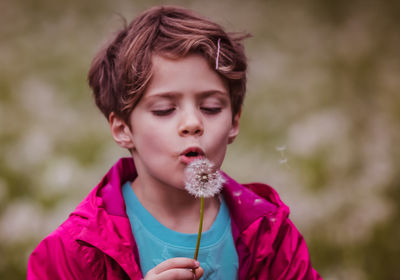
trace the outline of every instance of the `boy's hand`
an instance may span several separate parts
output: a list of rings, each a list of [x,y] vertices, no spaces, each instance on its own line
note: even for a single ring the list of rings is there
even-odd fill
[[[170,280],[168,279],[175,280],[198,280],[203,275],[204,271],[200,266],[198,262],[193,259],[180,257],[178,258],[172,258],[165,261],[161,263],[152,269],[148,271],[144,279],[147,280]],[[196,271],[193,274],[193,268]]]

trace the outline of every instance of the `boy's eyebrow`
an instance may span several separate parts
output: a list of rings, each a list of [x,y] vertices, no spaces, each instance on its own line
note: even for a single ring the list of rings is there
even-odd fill
[[[201,92],[198,94],[201,95],[203,97],[208,97],[214,95],[219,95],[229,97],[229,93],[225,91],[215,90],[211,90],[207,91]]]
[[[147,95],[144,96],[144,99],[152,99],[159,98],[172,99],[176,98],[179,93],[171,92],[159,92],[161,93],[156,93],[149,96]]]

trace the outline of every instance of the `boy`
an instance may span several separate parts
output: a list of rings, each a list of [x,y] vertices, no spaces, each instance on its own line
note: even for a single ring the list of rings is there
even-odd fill
[[[288,218],[288,210],[272,188],[262,184],[240,185],[226,175],[222,195],[205,200],[204,232],[200,249],[199,262],[192,259],[199,218],[199,201],[184,189],[184,169],[196,158],[208,158],[218,169],[222,164],[227,146],[238,134],[241,108],[245,92],[247,63],[241,41],[246,35],[225,33],[219,25],[199,17],[188,10],[176,7],[155,7],[142,14],[116,35],[115,39],[95,57],[89,72],[89,83],[94,93],[96,103],[110,123],[112,136],[118,145],[129,150],[132,156],[117,162],[99,184],[58,229],[43,240],[31,255],[28,266],[28,279],[178,279],[246,279],[321,279],[311,266],[305,242]]]

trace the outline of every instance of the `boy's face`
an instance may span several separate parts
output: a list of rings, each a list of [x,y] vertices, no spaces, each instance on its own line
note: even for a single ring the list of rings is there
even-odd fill
[[[197,158],[202,156],[206,157],[219,168],[222,164],[228,144],[232,142],[238,133],[239,114],[232,119],[231,103],[228,89],[225,83],[200,55],[190,55],[184,58],[176,59],[170,59],[156,54],[153,58],[153,77],[143,97],[131,113],[129,126],[122,124],[123,127],[113,128],[114,119],[110,118],[113,135],[118,144],[123,147],[131,150],[139,176],[143,180],[148,180],[183,189],[184,183],[183,172],[188,163]]]

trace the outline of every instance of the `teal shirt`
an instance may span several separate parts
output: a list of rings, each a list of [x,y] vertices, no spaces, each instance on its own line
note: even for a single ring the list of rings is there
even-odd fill
[[[197,239],[197,234],[187,234],[174,231],[166,227],[156,220],[143,206],[139,201],[132,188],[130,182],[126,182],[123,187],[123,195],[126,205],[126,210],[139,251],[141,269],[143,275],[160,263],[168,259],[176,257],[184,257],[193,258]],[[238,267],[238,256],[234,244],[231,229],[231,222],[228,208],[223,198],[217,217],[210,229],[202,234],[198,260],[201,266],[204,270],[204,275],[201,279],[238,279],[237,275]]]

